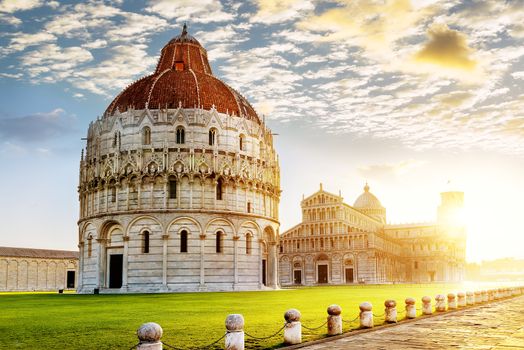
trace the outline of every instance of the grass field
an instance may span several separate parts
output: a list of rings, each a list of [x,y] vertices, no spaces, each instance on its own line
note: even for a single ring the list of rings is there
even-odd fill
[[[245,319],[245,331],[257,337],[269,336],[284,324],[283,314],[289,307],[301,310],[303,326],[315,327],[325,322],[327,305],[338,304],[342,307],[344,320],[352,320],[358,315],[358,305],[365,300],[373,303],[375,314],[383,314],[383,302],[387,299],[396,299],[401,311],[406,297],[415,297],[420,308],[420,298],[425,295],[434,296],[440,293],[456,292],[464,289],[457,285],[394,285],[317,287],[288,290],[256,292],[200,293],[121,295],[92,295],[29,293],[0,293],[0,349],[128,349],[137,343],[136,330],[143,322],[158,322],[164,329],[163,342],[183,349],[207,345],[224,334],[224,320],[229,313],[242,313]],[[282,334],[268,340],[256,341],[246,339],[246,347],[253,349],[273,348],[282,345]],[[304,333],[304,340],[321,338],[326,331],[323,327],[317,331]],[[357,321],[351,325],[345,324],[344,330],[358,326]],[[217,348],[223,348],[223,341],[219,341]]]

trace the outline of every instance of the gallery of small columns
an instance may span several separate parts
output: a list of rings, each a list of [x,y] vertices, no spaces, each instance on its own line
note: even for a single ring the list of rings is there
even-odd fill
[[[271,188],[267,188],[257,181],[250,181],[242,178],[212,174],[181,174],[170,172],[160,174],[138,173],[125,176],[111,176],[101,180],[94,186],[84,185],[80,191],[80,201],[81,219],[106,213],[137,210],[196,209],[203,210],[223,210],[247,213],[274,218],[278,218],[278,207],[279,197],[278,190]]]
[[[10,258],[0,258],[0,291],[33,291],[31,290],[45,291],[63,289],[74,289],[76,286],[76,280],[75,276],[78,266],[77,260],[69,259],[43,259],[19,258],[14,257]]]
[[[83,293],[91,293],[96,289],[105,292],[116,291],[149,292],[211,290],[248,290],[278,287],[278,222],[254,216],[230,215],[228,220],[208,214],[191,212],[185,214],[177,213],[156,214],[155,217],[146,215],[128,215],[114,216],[114,220],[91,219],[81,223],[80,247],[80,275],[78,292]],[[182,215],[177,217],[173,221],[173,215]]]
[[[367,250],[333,251],[304,254],[280,254],[279,266],[280,282],[282,286],[291,285],[343,284],[364,283],[386,283],[406,281],[406,267],[404,262],[397,256],[378,251],[367,249]]]

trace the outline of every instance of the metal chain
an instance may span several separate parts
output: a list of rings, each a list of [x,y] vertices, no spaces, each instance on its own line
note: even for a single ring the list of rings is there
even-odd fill
[[[246,336],[257,340],[264,340],[269,339],[276,336],[278,334],[284,329],[287,323],[285,323],[278,331],[271,335],[266,337],[258,337],[248,334],[250,333],[244,332],[244,333]]]
[[[214,345],[220,341],[225,337],[227,333],[224,333],[222,336],[213,342],[207,345],[203,346],[196,347],[195,349],[206,349]]]
[[[131,350],[136,349],[139,344],[140,346],[140,342],[136,344],[129,348],[129,350]]]
[[[352,320],[351,321],[341,320],[345,323],[349,323],[348,324],[352,323],[357,320],[360,316],[359,314],[358,316],[357,316]]]
[[[373,314],[373,316],[379,318],[385,316],[385,313],[384,313],[380,315],[377,315]]]
[[[313,327],[311,328],[306,326],[302,324],[302,327],[308,330],[315,331],[313,330],[317,330],[326,325],[328,321],[325,322],[319,326],[317,327]]]
[[[163,346],[166,346],[171,349],[179,350],[181,348],[176,348],[176,347],[166,343],[162,341]]]

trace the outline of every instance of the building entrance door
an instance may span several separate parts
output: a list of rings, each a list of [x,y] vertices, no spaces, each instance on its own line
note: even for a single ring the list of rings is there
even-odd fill
[[[346,283],[354,283],[354,269],[352,268],[346,268],[345,271],[345,277]]]
[[[69,289],[75,288],[75,271],[67,271],[67,280],[66,285],[68,289]]]
[[[317,283],[321,284],[324,283],[328,283],[328,266],[326,265],[318,265],[317,269],[318,281]]]
[[[267,266],[267,262],[264,258],[262,261],[262,282],[265,287],[267,284],[266,274]]]
[[[302,284],[302,277],[301,279],[302,271],[300,270],[294,270],[294,284]]]
[[[122,286],[123,259],[123,254],[111,254],[109,264],[109,288],[121,288]]]

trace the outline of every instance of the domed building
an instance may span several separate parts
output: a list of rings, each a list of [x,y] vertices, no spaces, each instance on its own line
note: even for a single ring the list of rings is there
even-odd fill
[[[458,282],[463,280],[465,267],[466,232],[464,226],[455,219],[464,206],[464,194],[460,192],[446,192],[441,194],[441,204],[438,208],[437,222],[433,223],[413,223],[392,225],[386,223],[386,210],[376,196],[370,192],[370,186],[366,183],[364,191],[356,200],[353,206],[346,204],[341,196],[325,191],[321,185],[319,191],[301,200],[302,222],[283,233],[280,238],[279,275],[281,285],[309,285],[366,283],[371,284],[401,282]]]
[[[358,197],[354,203],[353,207],[361,212],[366,214],[371,217],[377,219],[384,224],[386,223],[386,210],[376,196],[369,191],[370,188],[367,182],[364,188],[364,192]]]
[[[278,208],[280,193],[280,171],[271,133],[250,104],[242,95],[213,75],[206,51],[184,26],[182,33],[168,42],[162,50],[155,72],[138,80],[126,88],[110,103],[102,117],[90,124],[87,136],[87,146],[80,163],[79,276],[78,293],[106,292],[154,292],[220,290],[254,290],[278,287]]]

